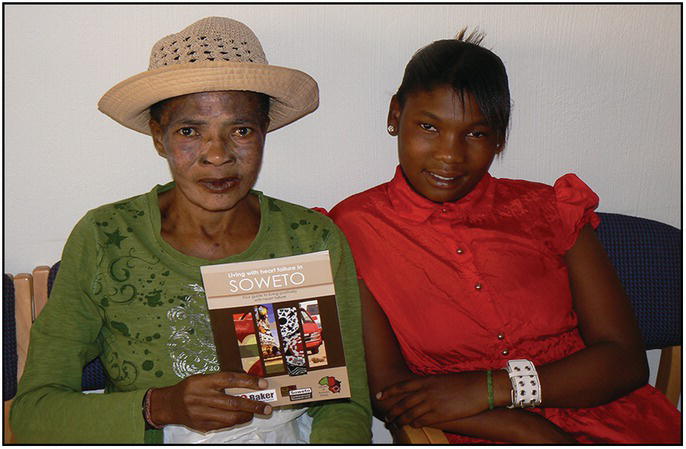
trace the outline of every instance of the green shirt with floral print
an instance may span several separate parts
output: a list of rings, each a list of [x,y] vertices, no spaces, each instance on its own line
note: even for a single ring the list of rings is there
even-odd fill
[[[259,232],[249,248],[242,253],[220,260],[210,261],[182,254],[162,239],[158,195],[175,185],[171,183],[153,188],[149,193],[100,207],[91,211],[76,225],[64,249],[61,266],[48,303],[31,328],[29,355],[11,412],[11,424],[18,443],[162,443],[162,432],[146,429],[140,405],[147,388],[173,385],[189,375],[218,371],[218,366],[199,267],[203,265],[266,259],[329,250],[331,259],[352,397],[349,401],[326,402],[309,408],[308,413],[313,417],[311,443],[369,443],[371,416],[361,332],[359,295],[354,265],[345,237],[327,217],[311,210],[253,192],[260,200],[261,218]],[[82,394],[80,385],[83,365],[99,356],[107,374],[106,394]]]

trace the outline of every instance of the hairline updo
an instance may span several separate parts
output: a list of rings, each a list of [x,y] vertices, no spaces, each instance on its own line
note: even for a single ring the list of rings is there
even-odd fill
[[[451,86],[464,102],[465,93],[471,94],[476,102],[479,109],[491,128],[495,131],[498,142],[502,143],[506,141],[510,115],[511,104],[507,73],[504,65],[497,55],[480,45],[485,35],[476,30],[464,38],[466,28],[459,32],[455,39],[438,40],[418,50],[413,56],[406,66],[402,82],[395,95],[402,109],[408,95],[421,91],[430,91],[442,85]]]

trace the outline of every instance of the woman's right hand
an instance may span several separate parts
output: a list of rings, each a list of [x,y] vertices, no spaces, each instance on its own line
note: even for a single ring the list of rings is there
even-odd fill
[[[229,372],[218,372],[211,374],[199,374],[191,376],[176,384],[168,387],[151,389],[150,398],[150,415],[151,421],[158,425],[181,424],[198,431],[204,432],[229,427],[250,421],[254,414],[269,415],[272,411],[272,407],[265,403],[226,394],[223,389],[238,387],[258,390],[268,388],[267,380],[243,373]]]

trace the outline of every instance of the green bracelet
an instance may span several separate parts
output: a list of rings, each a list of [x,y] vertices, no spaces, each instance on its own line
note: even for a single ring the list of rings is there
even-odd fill
[[[494,408],[494,400],[493,377],[492,372],[491,370],[487,370],[486,375],[488,395],[488,406],[489,410],[493,410]]]

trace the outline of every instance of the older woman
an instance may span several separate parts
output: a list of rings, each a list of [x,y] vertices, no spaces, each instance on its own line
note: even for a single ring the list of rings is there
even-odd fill
[[[259,41],[248,27],[229,18],[209,17],[161,40],[152,49],[149,70],[123,81],[106,93],[99,103],[100,110],[125,126],[152,136],[157,153],[168,160],[173,182],[154,187],[150,192],[91,210],[75,227],[65,247],[59,272],[49,303],[33,325],[28,359],[10,419],[18,442],[27,443],[260,442],[369,443],[371,417],[362,348],[359,301],[354,267],[345,238],[325,216],[252,190],[260,170],[266,134],[315,110],[319,102],[316,81],[300,71],[268,65]],[[219,372],[199,268],[203,265],[273,258],[322,250],[330,252],[352,395],[352,400],[300,408],[273,410],[268,404],[224,394],[226,387],[264,388],[267,381],[244,373]],[[79,390],[83,365],[98,356],[107,372],[106,394],[85,395]]]

